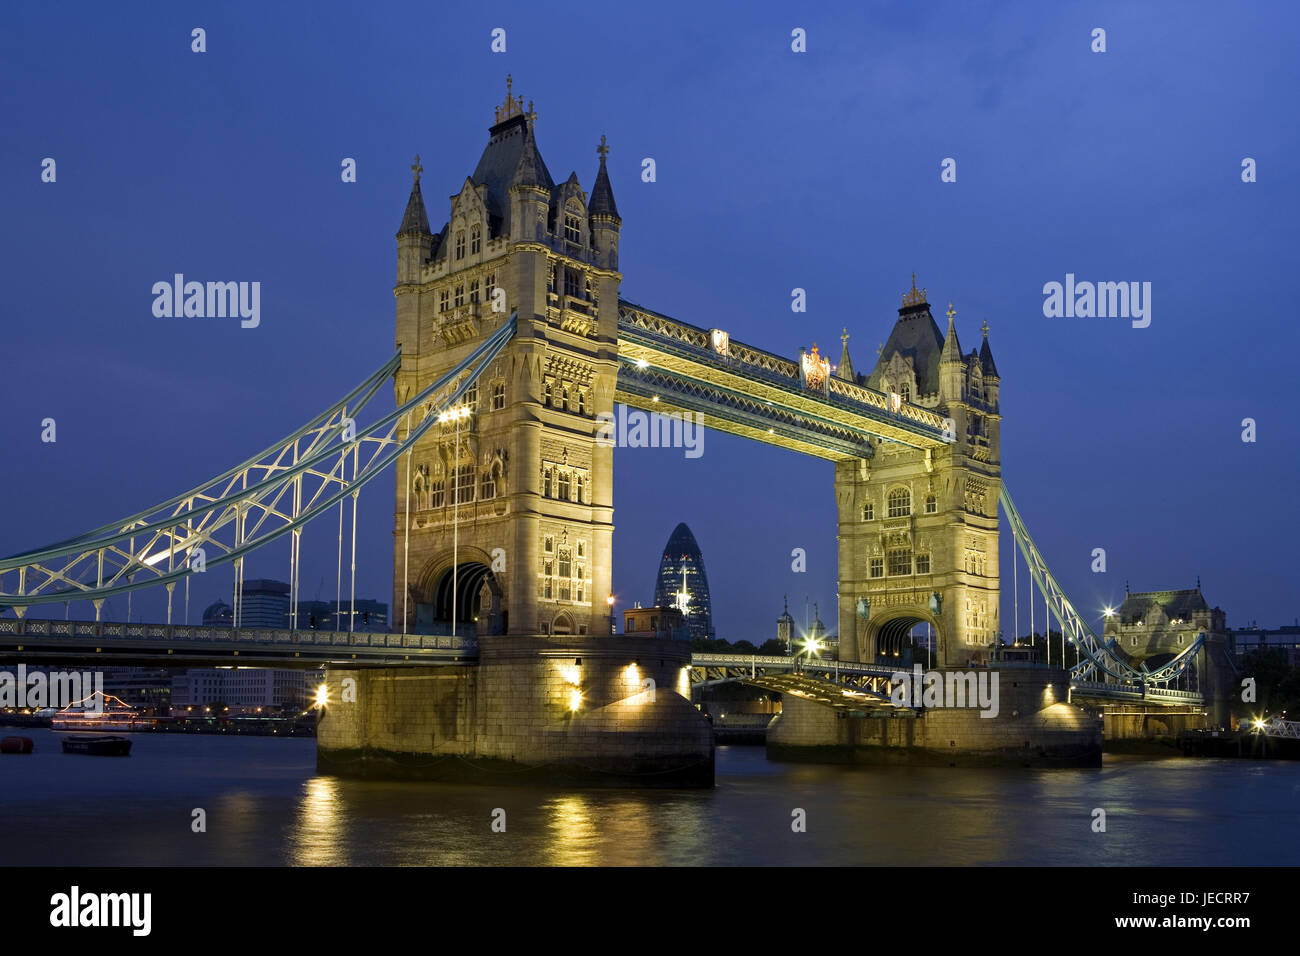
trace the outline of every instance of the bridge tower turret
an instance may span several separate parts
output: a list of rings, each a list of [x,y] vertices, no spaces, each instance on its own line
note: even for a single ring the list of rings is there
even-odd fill
[[[536,113],[513,94],[507,77],[507,91],[477,165],[450,200],[449,218],[438,234],[430,234],[417,179],[398,240],[397,341],[403,352],[396,387],[399,402],[457,366],[516,311],[517,334],[465,397],[469,418],[433,428],[413,451],[408,552],[406,463],[396,469],[394,620],[400,629],[404,605],[408,631],[450,633],[453,603],[458,634],[606,634],[612,558],[612,450],[596,442],[598,412],[611,412],[617,374],[618,218],[603,151],[590,203],[575,174],[556,185],[535,142]]]
[[[861,383],[890,395],[890,403],[909,403],[934,410],[945,417],[953,443],[933,452],[883,440],[873,442],[873,459],[836,464],[836,496],[839,512],[839,619],[841,659],[908,664],[911,632],[919,625],[929,625],[936,653],[931,662],[943,667],[987,661],[989,648],[998,636],[998,497],[1001,478],[998,377],[986,336],[980,353],[962,354],[955,323],[956,311],[949,305],[947,335],[939,333],[923,289],[917,290],[914,275],[911,291],[904,294],[897,321],[872,373],[860,377]]]

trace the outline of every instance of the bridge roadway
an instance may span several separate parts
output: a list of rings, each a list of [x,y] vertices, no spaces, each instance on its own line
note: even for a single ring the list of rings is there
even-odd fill
[[[0,665],[18,663],[83,667],[92,661],[106,666],[250,666],[315,669],[325,666],[378,667],[469,665],[478,662],[477,640],[470,637],[314,630],[236,629],[209,626],[15,619],[0,619]],[[697,653],[692,656],[691,686],[705,687],[732,681],[795,695],[839,710],[888,712],[911,717],[912,709],[896,706],[889,698],[889,679],[899,668],[887,665],[760,655]],[[1164,688],[1072,681],[1072,699],[1076,702],[1142,702],[1167,706],[1204,705],[1200,693]]]

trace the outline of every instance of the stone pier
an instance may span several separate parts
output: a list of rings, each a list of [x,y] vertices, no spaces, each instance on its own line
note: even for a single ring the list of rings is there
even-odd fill
[[[559,637],[482,637],[478,665],[327,671],[328,700],[318,728],[317,751],[319,772],[344,776],[463,781],[481,783],[637,787],[706,787],[714,785],[713,728],[689,701],[689,645],[650,638],[565,636]]]
[[[1067,702],[1068,676],[1064,670],[1037,668],[1010,668],[999,670],[999,704],[997,717],[981,717],[975,708],[926,708],[914,716],[860,716],[784,695],[781,713],[768,728],[767,749],[769,759],[817,762],[880,764],[904,763],[955,766],[1101,766],[1102,723],[1098,716]]]

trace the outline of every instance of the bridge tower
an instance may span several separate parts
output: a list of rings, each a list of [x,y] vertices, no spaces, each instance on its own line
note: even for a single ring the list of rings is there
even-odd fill
[[[394,620],[414,632],[450,633],[453,603],[458,634],[607,634],[612,548],[612,450],[595,442],[597,413],[612,411],[617,370],[618,248],[620,221],[607,171],[604,137],[590,197],[575,175],[556,185],[537,147],[533,106],[512,95],[509,76],[506,95],[474,171],[451,197],[448,222],[432,234],[421,190],[419,158],[413,166],[414,181],[397,239],[396,341],[403,354],[395,385],[398,403],[457,366],[516,311],[518,333],[465,397],[468,418],[434,427],[414,451],[409,477],[404,460],[396,468]],[[410,493],[408,554],[407,489]]]
[[[836,463],[835,490],[838,509],[840,659],[853,661],[904,663],[909,643],[908,636],[917,625],[929,624],[935,644],[934,665],[952,667],[987,661],[989,647],[997,637],[999,605],[998,502],[1001,478],[999,380],[984,323],[982,348],[963,355],[955,325],[955,311],[949,305],[947,334],[942,334],[931,313],[924,289],[918,291],[913,275],[912,289],[904,295],[897,321],[870,375],[854,375],[844,334],[844,353],[836,374],[944,415],[955,443],[932,452],[882,440],[873,442],[873,459]]]

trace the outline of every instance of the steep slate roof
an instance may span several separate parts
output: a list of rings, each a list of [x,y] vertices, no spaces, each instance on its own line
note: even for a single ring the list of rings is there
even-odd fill
[[[899,309],[899,317],[867,382],[869,387],[879,390],[881,371],[896,350],[906,357],[912,358],[919,394],[931,394],[939,391],[938,362],[944,347],[944,338],[932,316],[928,304],[917,305]]]
[[[853,367],[847,344],[848,338],[847,333],[843,337],[843,342],[842,353],[839,364],[836,369],[835,375],[840,378],[852,382],[856,382],[856,378]]]
[[[984,336],[979,355],[982,370],[984,377],[999,377],[993,358],[989,344],[987,331],[984,331]]]
[[[489,234],[493,237],[509,232],[509,188],[516,184],[539,185],[552,190],[554,183],[537,148],[527,114],[518,114],[490,128],[490,138],[470,179],[474,186],[486,186],[485,202],[492,218]]]
[[[399,229],[398,235],[417,233],[421,235],[430,235],[430,226],[419,182],[415,180]]]
[[[602,214],[620,218],[618,212],[606,168],[605,156],[601,154],[599,168],[593,187],[588,210],[590,215]]]
[[[1120,621],[1124,624],[1132,624],[1143,620],[1151,604],[1159,605],[1170,619],[1188,620],[1194,612],[1209,610],[1208,606],[1198,587],[1197,589],[1148,592],[1133,592],[1127,595],[1119,610]]]

